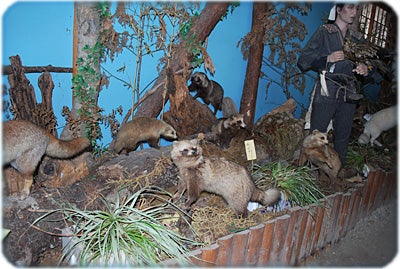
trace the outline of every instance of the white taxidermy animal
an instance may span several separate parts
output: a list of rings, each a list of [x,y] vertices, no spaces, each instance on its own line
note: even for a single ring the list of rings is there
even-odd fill
[[[358,142],[362,144],[366,144],[370,143],[371,147],[374,143],[379,146],[382,146],[382,144],[376,140],[380,135],[384,131],[386,131],[396,126],[397,124],[397,106],[393,106],[381,110],[372,115],[369,120],[365,123],[363,132],[358,139]]]

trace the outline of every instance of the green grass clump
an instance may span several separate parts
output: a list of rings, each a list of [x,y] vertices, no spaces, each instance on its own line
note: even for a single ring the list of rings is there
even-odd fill
[[[303,206],[315,203],[320,206],[322,205],[320,199],[325,197],[316,184],[315,179],[310,168],[304,166],[300,167],[292,166],[278,162],[274,162],[266,165],[254,165],[252,175],[254,181],[257,187],[264,190],[273,187],[279,188],[280,190],[284,192],[286,198],[292,206],[296,205]]]
[[[120,196],[112,203],[103,198],[106,210],[83,211],[76,208],[65,208],[52,211],[36,220],[35,223],[57,212],[61,212],[67,221],[71,223],[75,240],[70,240],[66,247],[61,261],[69,259],[76,250],[80,250],[77,259],[80,266],[92,265],[111,266],[159,266],[161,261],[172,257],[181,265],[190,264],[190,260],[187,254],[189,250],[184,246],[191,245],[197,245],[197,243],[180,235],[161,223],[167,210],[171,210],[171,204],[167,203],[160,205],[152,206],[139,210],[137,206],[142,195],[155,195],[154,190],[142,189],[121,202]]]

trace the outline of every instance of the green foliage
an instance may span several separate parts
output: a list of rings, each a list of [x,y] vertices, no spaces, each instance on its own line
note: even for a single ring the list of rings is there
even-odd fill
[[[110,14],[109,6],[108,2],[106,2],[102,1],[98,3],[98,11],[101,18],[107,17],[111,17],[111,12]]]
[[[396,152],[389,152],[389,149],[384,147],[376,147],[378,146],[371,147],[369,144],[365,145],[361,144],[354,140],[349,146],[347,154],[346,159],[347,164],[352,167],[357,169],[359,172],[363,171],[365,164],[371,168],[376,169],[381,169],[390,171],[394,164],[396,160]]]
[[[253,169],[252,176],[257,187],[261,189],[267,189],[275,186],[285,193],[287,199],[292,205],[305,206],[314,203],[321,206],[322,204],[320,200],[321,198],[326,199],[325,195],[320,190],[316,183],[316,180],[312,173],[311,169],[305,166],[299,167],[292,166],[278,162],[274,162],[266,165],[254,165]]]
[[[148,189],[142,189],[126,199],[121,198],[118,192],[117,200],[112,202],[102,198],[105,210],[84,211],[73,207],[54,210],[35,220],[34,224],[56,213],[61,213],[73,228],[74,240],[70,240],[66,247],[62,260],[67,259],[73,254],[75,250],[80,250],[77,258],[80,266],[94,265],[123,266],[141,266],[146,265],[157,266],[163,260],[174,258],[181,265],[189,264],[190,260],[187,254],[187,245],[197,245],[197,243],[178,234],[162,222],[166,218],[166,211],[172,209],[181,213],[176,207],[164,200],[163,204],[150,206],[141,209],[137,208],[143,203],[142,198],[146,196],[162,200],[161,195],[165,195],[165,192]]]
[[[96,139],[102,138],[101,129],[100,131],[99,122],[101,109],[97,106],[98,90],[98,86],[101,76],[96,67],[98,66],[103,55],[104,47],[98,42],[92,47],[87,45],[82,49],[87,55],[83,58],[78,58],[76,62],[77,68],[77,73],[72,80],[73,96],[78,100],[81,105],[77,112],[81,122],[84,122],[85,130],[87,136],[91,141],[94,146],[96,143]],[[71,117],[69,117],[69,121],[71,121]]]

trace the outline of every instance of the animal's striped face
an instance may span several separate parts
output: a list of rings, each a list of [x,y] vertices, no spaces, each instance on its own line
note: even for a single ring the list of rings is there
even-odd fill
[[[203,87],[207,87],[208,85],[208,79],[206,75],[202,72],[195,72],[191,77],[191,82],[196,85]]]
[[[246,126],[246,124],[244,122],[244,118],[243,114],[237,114],[232,116],[232,122],[233,126],[235,126],[241,128],[245,128]]]
[[[232,128],[238,129],[243,128],[247,127],[246,126],[245,121],[244,123],[244,118],[243,114],[235,114],[237,115],[233,115],[224,122],[224,127],[225,129]]]
[[[202,149],[198,143],[197,139],[191,139],[193,140],[188,140],[174,141],[173,144],[173,148],[171,152],[171,156],[172,158],[181,157],[196,157],[202,154]]]

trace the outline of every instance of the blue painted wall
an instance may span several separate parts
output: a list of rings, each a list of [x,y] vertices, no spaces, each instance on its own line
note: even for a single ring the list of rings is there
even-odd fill
[[[9,56],[19,54],[24,65],[29,66],[49,65],[71,67],[72,58],[73,2],[16,2],[3,11],[2,24],[2,65],[9,65]],[[249,32],[251,26],[252,2],[241,2],[239,6],[225,19],[218,23],[208,40],[208,51],[216,68],[215,76],[211,78],[221,83],[225,91],[225,95],[232,97],[239,109],[247,62],[243,60],[240,49],[237,45],[238,41]],[[126,112],[132,104],[132,92],[116,81],[112,81],[108,89],[104,88],[100,94],[99,105],[105,109],[105,114],[110,113],[112,109],[122,105]],[[54,91],[53,99],[54,109],[61,129],[65,123],[64,118],[60,115],[63,105],[71,106],[71,74],[62,74],[52,73],[56,85]],[[265,90],[265,81],[260,80],[255,119],[257,119],[269,111],[283,103],[286,99],[281,90],[271,86],[267,97]],[[332,3],[326,2],[314,2],[311,11],[307,17],[298,18],[306,23],[310,36],[318,26],[322,24],[321,17],[329,12]],[[157,77],[158,58],[147,57],[144,62],[141,81],[141,89]],[[104,67],[113,72],[123,65],[133,66],[134,59],[131,54],[114,61],[105,63]],[[309,101],[309,95],[313,82],[309,81],[307,85],[307,92],[303,95],[294,91],[292,94],[300,106],[308,107]],[[107,145],[111,140],[110,130],[102,128],[104,137],[100,144]],[[27,74],[28,78],[37,90],[37,74]],[[133,68],[125,70],[133,80]],[[3,75],[3,84],[8,84],[7,77]],[[40,94],[38,90],[36,96],[40,102]],[[296,112],[296,116],[300,116],[300,108]],[[221,111],[216,115],[221,117]]]

